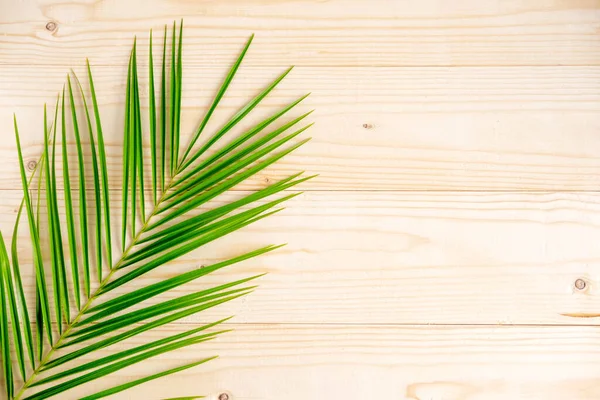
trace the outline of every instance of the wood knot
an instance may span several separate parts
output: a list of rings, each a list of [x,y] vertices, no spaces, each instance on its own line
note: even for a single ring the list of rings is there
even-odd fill
[[[27,168],[30,172],[34,170],[36,170],[35,169],[37,165],[37,161],[33,160],[31,160],[27,162]]]
[[[45,29],[49,31],[50,32],[54,32],[57,30],[58,26],[56,22],[52,21],[51,21],[46,24]]]
[[[365,129],[373,129],[374,125],[369,123],[365,123],[361,126]]]
[[[586,281],[583,279],[579,278],[575,280],[574,285],[574,286],[577,290],[582,291],[586,289],[587,285]]]
[[[226,393],[222,393],[218,396],[218,400],[229,400],[230,398],[230,396]]]

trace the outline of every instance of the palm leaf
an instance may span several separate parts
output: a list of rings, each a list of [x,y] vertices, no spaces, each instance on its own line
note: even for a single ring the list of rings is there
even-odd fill
[[[122,225],[118,235],[121,240],[122,252],[113,263],[110,195],[106,151],[97,97],[90,64],[86,65],[91,103],[87,101],[86,91],[74,72],[67,76],[66,88],[57,102],[51,127],[44,111],[44,150],[38,175],[38,218],[35,214],[29,190],[34,175],[27,182],[16,120],[15,128],[24,196],[13,234],[12,265],[0,235],[0,338],[3,372],[8,397],[18,399],[43,399],[61,395],[69,390],[155,356],[210,340],[228,330],[213,330],[228,318],[81,363],[80,358],[165,325],[215,307],[251,293],[257,287],[246,285],[265,274],[257,274],[163,300],[160,295],[218,271],[278,249],[282,245],[270,245],[110,297],[105,294],[120,288],[128,288],[137,278],[203,246],[282,210],[281,204],[300,194],[285,192],[313,177],[296,173],[256,191],[215,207],[204,209],[213,199],[227,192],[297,149],[309,139],[295,141],[311,124],[289,131],[310,115],[305,113],[264,133],[269,126],[277,123],[308,95],[300,97],[223,145],[219,145],[276,87],[292,69],[287,69],[196,148],[197,142],[231,84],[253,40],[251,36],[229,71],[181,158],[179,154],[181,127],[183,59],[183,25],[171,28],[170,54],[167,58],[167,26],[164,33],[159,95],[155,93],[152,33],[149,44],[149,113],[147,122],[151,157],[149,161],[143,158],[144,136],[136,38],[130,55],[127,76],[123,136]],[[17,228],[23,206],[28,216],[36,279],[36,299],[37,356],[22,283],[16,243]],[[131,387],[199,365],[214,358],[210,357],[146,376],[85,397],[95,399],[118,393]],[[45,279],[40,232],[48,232],[52,283],[48,284]],[[68,141],[73,137],[77,160],[78,186],[71,188]],[[57,190],[63,183],[67,239],[63,242]],[[82,140],[76,97],[81,97],[89,141]],[[149,168],[153,209],[146,213],[145,196],[145,177]],[[47,229],[40,229],[39,200],[45,196]],[[60,123],[62,160],[56,161],[56,137]],[[86,169],[91,167],[93,183],[91,190],[86,187]],[[78,219],[73,206],[73,190],[78,200],[79,212]],[[90,190],[94,205],[88,211],[86,194]],[[96,285],[90,272],[92,262],[96,264]],[[62,183],[56,173],[57,162],[62,165]],[[70,127],[66,122],[67,107],[71,109]],[[75,79],[79,90],[74,94],[71,78]],[[67,261],[71,268],[71,280],[66,277]],[[53,336],[52,323],[57,323],[58,336]],[[15,376],[13,362],[20,372],[20,380]],[[84,145],[89,145],[89,157],[84,154]],[[55,301],[52,313],[49,302],[52,297]],[[83,278],[83,292],[80,286],[80,273]],[[79,236],[75,227],[77,218],[79,223]],[[44,354],[44,342],[50,347]]]

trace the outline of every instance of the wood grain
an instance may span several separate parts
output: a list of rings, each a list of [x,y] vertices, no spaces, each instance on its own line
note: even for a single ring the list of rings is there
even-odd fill
[[[143,0],[128,1],[126,6],[115,0],[96,2],[46,0],[37,2],[21,2],[15,7],[10,0],[2,0],[5,5],[0,21],[0,34],[3,38],[0,48],[1,63],[73,66],[87,56],[93,56],[105,64],[121,64],[118,60],[126,57],[134,35],[145,36],[150,27],[161,31],[164,24],[183,17],[185,21],[188,60],[193,63],[230,64],[232,56],[252,32],[259,36],[248,61],[253,65],[279,65],[283,64],[345,66],[566,65],[600,65],[600,43],[597,39],[600,5],[597,0],[577,0],[479,1],[471,0],[441,1],[433,0],[413,1],[407,0],[331,1],[309,0],[288,1],[240,0],[231,1]],[[56,28],[50,31],[46,28],[47,22],[55,22]]]
[[[600,398],[600,370],[596,368],[600,352],[600,329],[596,327],[551,327],[411,326],[399,327],[376,325],[347,326],[274,324],[270,325],[232,325],[236,329],[214,341],[196,345],[194,351],[184,350],[131,367],[99,383],[81,387],[65,394],[64,399],[74,399],[86,394],[188,362],[217,354],[221,357],[207,364],[133,389],[115,396],[110,399],[157,399],[182,395],[203,394],[210,400],[217,400],[219,393],[229,393],[234,400],[277,400],[332,399],[357,400],[386,398],[402,400],[495,400],[516,399],[539,400],[587,400]],[[130,339],[131,345],[178,332],[180,328],[170,327],[145,338]],[[102,356],[111,352],[109,348],[98,352]]]
[[[288,242],[287,246],[274,253],[231,267],[224,271],[173,291],[160,299],[168,298],[265,272],[270,273],[259,281],[260,288],[243,301],[201,314],[196,319],[206,321],[223,313],[239,315],[240,321],[252,323],[284,323],[485,324],[600,324],[600,318],[582,318],[586,315],[600,315],[600,280],[597,271],[600,264],[600,249],[596,244],[600,231],[600,194],[554,193],[541,194],[391,192],[310,192],[290,201],[284,212],[206,246],[133,282],[118,293],[149,284],[202,265],[206,265],[268,245]],[[11,232],[19,192],[9,191],[0,202],[0,231]],[[29,292],[34,293],[30,248],[27,229],[24,225],[19,240],[21,259]],[[213,207],[241,197],[243,192],[220,197]],[[119,198],[113,195],[115,228],[120,220]],[[586,290],[576,290],[573,283],[580,278],[586,281]]]
[[[600,187],[600,102],[600,67],[403,68],[305,68],[296,69],[271,96],[225,139],[231,138],[310,90],[313,94],[285,121],[312,109],[317,109],[307,120],[316,124],[305,135],[314,137],[310,143],[237,189],[257,188],[266,179],[277,179],[302,170],[320,174],[319,178],[306,185],[305,189],[346,190],[596,190]],[[12,127],[13,111],[18,115],[26,159],[32,161],[40,157],[43,140],[41,134],[43,102],[52,104],[65,79],[65,67],[44,68],[0,66],[0,122],[6,137],[0,144],[0,189],[11,189],[20,186]],[[120,188],[124,78],[123,67],[97,67],[95,71],[105,133],[110,147],[108,153],[113,188]],[[184,143],[188,142],[225,73],[225,68],[191,68],[184,69],[183,120]],[[281,68],[263,68],[245,67],[240,73],[206,131],[212,133],[281,72]],[[144,105],[148,91],[144,88]]]

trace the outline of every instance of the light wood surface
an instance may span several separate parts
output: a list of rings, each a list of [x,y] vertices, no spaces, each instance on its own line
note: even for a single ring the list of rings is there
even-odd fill
[[[129,368],[95,386],[98,390],[203,357],[219,354],[219,359],[205,365],[145,386],[140,386],[115,399],[159,399],[172,396],[174,392],[184,394],[205,393],[210,400],[217,400],[220,393],[231,393],[230,398],[244,400],[267,399],[377,399],[419,400],[440,399],[448,400],[563,399],[596,399],[600,397],[600,385],[597,366],[600,355],[600,327],[476,326],[428,326],[272,324],[232,324],[235,331],[215,341],[197,345],[196,351],[183,351],[167,357],[159,357],[142,366]],[[133,340],[133,344],[157,338],[157,333]],[[74,398],[89,393],[82,387],[73,391]],[[162,334],[175,334],[179,328],[164,329]],[[98,354],[109,355],[107,350]]]
[[[337,190],[343,189],[378,190],[595,190],[600,186],[600,123],[600,67],[373,68],[297,67],[242,127],[248,127],[307,92],[313,92],[292,116],[315,109],[309,120],[317,124],[309,132],[312,142],[247,184],[246,188],[260,186],[265,178],[279,179],[293,171],[305,170],[320,173],[320,178],[304,185],[304,189]],[[35,161],[41,152],[39,140],[44,102],[53,104],[65,78],[67,67],[44,67],[0,66],[0,90],[7,93],[0,101],[0,120],[9,122],[16,111],[23,134],[25,157]],[[95,72],[105,128],[109,133],[109,159],[113,188],[120,189],[123,108],[126,71],[120,67],[98,67]],[[225,67],[194,67],[184,69],[183,119],[184,144],[196,129],[226,71]],[[208,129],[219,127],[282,71],[282,67],[241,67],[240,74]],[[0,145],[0,189],[18,187],[19,179],[14,139],[7,123],[7,138]],[[73,68],[83,75],[82,60]],[[16,75],[23,84],[14,84]]]
[[[310,117],[312,141],[297,152],[214,203],[224,202],[293,172],[304,170],[321,175],[303,186],[304,194],[289,202],[285,211],[210,245],[138,280],[137,286],[272,243],[289,243],[279,251],[241,264],[189,286],[185,290],[207,286],[265,271],[258,290],[248,297],[122,344],[121,348],[178,331],[193,324],[235,314],[233,332],[213,341],[132,367],[92,388],[84,386],[64,395],[69,399],[206,356],[221,355],[217,361],[130,390],[113,399],[152,399],[205,393],[212,400],[227,392],[231,400],[378,399],[421,400],[600,399],[600,95],[600,0],[469,0],[193,1],[157,0],[115,1],[0,0],[0,231],[9,236],[21,196],[12,123],[13,111],[19,119],[27,163],[41,155],[42,104],[53,104],[70,68],[81,75],[86,56],[94,67],[108,147],[115,216],[119,214],[121,140],[126,60],[134,35],[138,35],[140,55],[146,56],[147,31],[183,17],[185,22],[183,128],[189,139],[231,62],[251,32],[257,35],[248,57],[209,129],[216,128],[289,65],[297,67],[251,116],[245,127],[307,92],[313,92],[295,113],[316,109]],[[26,287],[31,292],[31,257],[25,228],[19,236]],[[574,287],[577,278],[586,282],[583,291]]]
[[[173,19],[184,18],[187,28],[188,58],[195,63],[227,65],[243,40],[252,32],[262,37],[247,61],[251,65],[268,65],[295,64],[300,65],[353,66],[578,65],[598,65],[600,61],[600,47],[598,41],[598,0],[557,0],[487,1],[465,0],[446,1],[432,0],[335,0],[331,1],[313,0],[284,1],[262,0],[203,1],[175,0],[130,0],[124,5],[118,0],[96,2],[47,0],[14,2],[4,0],[0,34],[5,35],[0,58],[4,64],[32,64],[74,66],[87,56],[99,57],[101,64],[123,65],[119,60],[127,58],[133,36],[150,28],[161,29]],[[50,20],[56,23],[56,30],[48,31],[45,27]]]
[[[243,278],[264,271],[270,273],[260,280],[261,288],[243,301],[201,314],[202,320],[235,313],[237,320],[252,323],[273,323],[488,324],[595,324],[595,320],[576,316],[598,315],[600,248],[594,244],[600,235],[600,195],[596,193],[516,193],[346,192],[312,191],[290,201],[285,211],[234,234],[136,280],[128,288],[143,286],[201,265],[208,265],[267,244],[289,243],[280,250],[252,261],[245,262],[172,292],[163,298],[174,297],[221,282]],[[7,191],[6,197],[0,200],[0,230],[10,233],[14,219],[14,206],[20,199],[19,191]],[[27,227],[23,225],[19,240],[29,293],[35,294]],[[584,291],[577,291],[572,284],[579,278],[585,279],[590,286]],[[220,197],[215,206],[242,197],[243,192]],[[113,219],[119,220],[120,210],[116,200]]]

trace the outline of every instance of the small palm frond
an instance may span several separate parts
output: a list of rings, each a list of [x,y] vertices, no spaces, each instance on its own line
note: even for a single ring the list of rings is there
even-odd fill
[[[181,148],[182,56],[182,25],[173,23],[170,41],[166,25],[162,45],[162,64],[155,75],[153,60],[153,35],[150,31],[148,89],[148,120],[143,123],[136,40],[130,53],[125,99],[120,229],[112,229],[108,166],[100,112],[91,68],[88,61],[86,70],[89,87],[87,91],[73,72],[69,75],[50,118],[44,106],[44,151],[31,177],[26,176],[16,116],[14,123],[24,196],[17,215],[10,252],[0,234],[0,351],[6,394],[9,399],[46,399],[158,355],[211,340],[229,330],[218,328],[230,318],[198,326],[171,336],[84,361],[82,357],[154,329],[238,298],[252,292],[259,274],[157,302],[157,296],[232,265],[275,250],[282,245],[270,245],[133,290],[124,290],[137,278],[179,257],[281,210],[280,205],[300,193],[281,194],[310,178],[298,173],[222,205],[210,208],[208,203],[292,152],[308,140],[293,141],[311,125],[296,128],[310,113],[303,114],[266,132],[306,97],[302,96],[223,145],[217,143],[242,121],[278,84],[292,69],[286,70],[210,136],[205,138],[207,125],[233,80],[252,42],[251,36],[234,63],[188,145]],[[23,286],[18,254],[17,233],[22,214],[26,215],[31,239],[35,277],[35,298],[27,298]],[[209,357],[98,392],[84,399],[97,399],[120,392],[134,386],[199,365],[216,357]],[[144,157],[143,147],[147,140],[150,147],[150,160]],[[70,154],[67,142],[74,139],[75,154]],[[120,254],[113,254],[113,244],[120,241]],[[39,232],[48,232],[48,249]],[[40,216],[40,203],[45,203],[47,214]],[[84,114],[77,113],[77,101],[82,102]],[[91,170],[92,185],[84,179]],[[60,203],[59,188],[62,183],[64,194]],[[64,206],[65,222],[58,214]],[[76,169],[71,169],[69,163],[76,160]],[[152,187],[144,187],[148,177]]]

